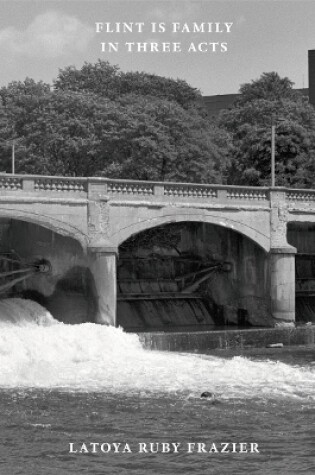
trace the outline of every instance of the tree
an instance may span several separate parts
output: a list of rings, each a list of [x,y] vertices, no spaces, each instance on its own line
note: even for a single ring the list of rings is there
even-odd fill
[[[111,146],[110,155],[112,159],[111,164],[102,174],[117,177],[126,177],[144,180],[167,180],[197,182],[207,183],[220,181],[225,165],[225,157],[221,147],[224,140],[221,132],[212,126],[194,110],[187,112],[176,103],[157,98],[139,97],[132,95],[126,95],[116,101],[117,107],[111,125],[105,133],[103,148]]]
[[[288,77],[282,78],[275,72],[268,73],[263,73],[259,79],[240,85],[240,97],[238,101],[238,105],[243,105],[248,102],[258,99],[264,99],[270,101],[280,101],[286,99],[296,100],[300,97],[300,93],[292,88],[294,84]]]
[[[51,91],[50,86],[28,80],[18,83],[12,83],[6,88],[2,88],[0,92],[2,107],[6,116],[5,124],[0,124],[0,139],[5,138],[6,142],[11,144],[13,140],[17,143],[16,152],[17,172],[48,174],[60,174],[71,175],[76,173],[84,175],[89,163],[89,154],[87,150],[93,142],[93,134],[90,134],[90,125],[89,118],[99,110],[91,100],[78,95],[66,94],[61,95]],[[1,154],[2,170],[7,170],[5,155]]]
[[[11,171],[11,162],[12,146],[14,142],[18,151],[25,150],[24,137],[20,132],[19,128],[19,124],[25,122],[29,112],[28,108],[31,101],[36,102],[50,92],[50,86],[41,81],[37,83],[30,78],[26,78],[24,82],[20,82],[14,81],[7,86],[0,89],[0,157],[1,171]]]
[[[228,183],[234,184],[261,185],[270,185],[271,163],[271,125],[276,123],[276,185],[283,186],[309,187],[314,185],[314,179],[311,172],[314,168],[315,150],[315,110],[301,93],[292,89],[293,83],[287,78],[280,78],[277,73],[264,73],[261,78],[251,83],[242,85],[240,98],[231,109],[221,113],[219,120],[220,127],[231,135],[232,141],[228,171]]]
[[[227,134],[210,124],[199,112],[198,107],[182,107],[178,100],[171,100],[161,94],[151,95],[138,93],[108,94],[100,93],[95,84],[95,76],[90,91],[74,82],[72,88],[69,73],[67,87],[53,89],[46,85],[29,80],[18,83],[12,83],[6,88],[1,88],[2,109],[6,120],[2,123],[0,114],[0,138],[7,143],[14,139],[18,141],[17,154],[17,172],[22,173],[33,173],[72,176],[101,176],[149,180],[170,180],[208,182],[220,182],[225,168]],[[106,66],[105,76],[110,83],[117,73],[117,68]],[[2,155],[2,171],[8,163],[8,153],[5,159]],[[179,96],[183,98],[183,87],[179,86]],[[152,84],[158,90],[155,77]]]
[[[131,72],[123,73],[118,67],[112,65],[106,61],[98,60],[95,64],[89,63],[85,63],[80,70],[72,66],[59,70],[58,78],[54,81],[54,86],[56,90],[92,93],[115,100],[126,94],[131,94],[139,96],[152,96],[167,100],[176,102],[180,105],[185,108],[192,106],[200,106],[201,95],[199,91],[189,85],[183,80],[177,80],[143,72]]]

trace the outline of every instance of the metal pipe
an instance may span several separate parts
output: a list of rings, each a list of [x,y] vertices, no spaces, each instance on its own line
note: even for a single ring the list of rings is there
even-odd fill
[[[1,273],[0,274],[0,278],[13,275],[15,274],[32,272],[33,273],[38,272],[38,270],[37,269],[33,267],[28,267],[30,268],[19,269],[5,272]]]
[[[7,284],[0,285],[0,293],[11,288],[12,287],[16,284],[24,280],[32,275],[33,275],[33,271],[32,273],[21,276],[6,283]]]

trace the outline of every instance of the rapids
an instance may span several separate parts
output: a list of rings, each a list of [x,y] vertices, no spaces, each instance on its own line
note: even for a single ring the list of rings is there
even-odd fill
[[[242,357],[228,359],[214,356],[170,353],[144,350],[137,335],[127,334],[121,329],[89,323],[69,325],[56,321],[48,311],[33,301],[18,299],[9,299],[0,301],[0,388],[7,389],[17,387],[31,388],[58,389],[64,391],[93,391],[121,395],[125,394],[145,396],[174,393],[179,398],[198,397],[204,390],[216,393],[221,400],[237,399],[276,399],[287,398],[311,402],[315,402],[315,365],[298,366],[269,360],[258,361]]]

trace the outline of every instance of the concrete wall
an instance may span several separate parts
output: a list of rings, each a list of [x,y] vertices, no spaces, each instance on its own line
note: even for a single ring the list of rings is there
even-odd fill
[[[57,233],[74,238],[82,244],[85,247],[88,241],[87,210],[87,203],[79,199],[63,199],[52,196],[44,198],[40,196],[37,197],[26,194],[14,196],[11,191],[10,196],[0,194],[0,219],[13,218],[40,225]]]
[[[229,229],[225,229],[219,226],[207,225],[203,225],[198,233],[196,237],[196,246],[198,250],[203,248],[205,255],[212,255],[216,259],[231,262],[233,271],[219,274],[216,278],[206,284],[206,290],[209,296],[220,305],[224,305],[227,310],[227,315],[231,322],[237,323],[237,308],[248,309],[249,322],[254,325],[266,325],[270,324],[270,307],[268,261],[267,253],[262,250],[257,244],[240,234]]]
[[[203,207],[198,203],[191,201],[191,202],[170,206],[166,203],[163,205],[155,206],[153,202],[151,206],[133,206],[123,202],[119,207],[112,204],[108,208],[110,228],[108,236],[112,243],[118,246],[132,235],[153,227],[175,222],[198,222],[214,224],[236,231],[250,238],[260,246],[267,251],[270,249],[270,210],[259,208],[248,208],[240,206],[234,209],[227,207],[216,208],[212,206],[203,205]]]

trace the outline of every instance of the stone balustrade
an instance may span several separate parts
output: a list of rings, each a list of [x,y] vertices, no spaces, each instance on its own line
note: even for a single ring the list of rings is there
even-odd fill
[[[315,203],[315,190],[307,189],[295,189],[280,187],[273,188],[263,187],[252,187],[228,185],[181,183],[159,182],[113,179],[98,177],[87,178],[83,177],[70,177],[0,174],[0,194],[26,193],[61,195],[84,197],[100,195],[115,199],[147,199],[167,201],[203,201],[216,203],[239,204],[244,204],[256,206],[269,206],[271,192],[282,192],[289,206],[309,206]]]
[[[178,184],[172,183],[170,184],[166,183],[161,185],[164,189],[164,196],[175,197],[182,197],[205,198],[218,198],[218,190],[210,185],[186,184]]]
[[[75,179],[71,178],[66,178],[60,177],[62,178],[49,177],[51,178],[43,177],[37,177],[33,179],[33,187],[34,191],[38,191],[63,192],[87,192],[87,184],[86,180]]]
[[[21,190],[22,188],[22,182],[23,184],[22,178],[17,178],[4,175],[5,176],[0,176],[0,190],[12,190],[10,191]]]
[[[154,195],[154,185],[149,182],[135,182],[124,180],[108,180],[107,183],[107,193],[111,195],[140,195],[145,196]]]
[[[302,202],[306,203],[315,202],[315,190],[299,189],[293,189],[289,190],[286,190],[286,200],[290,202],[291,203],[297,202],[301,203]]]

